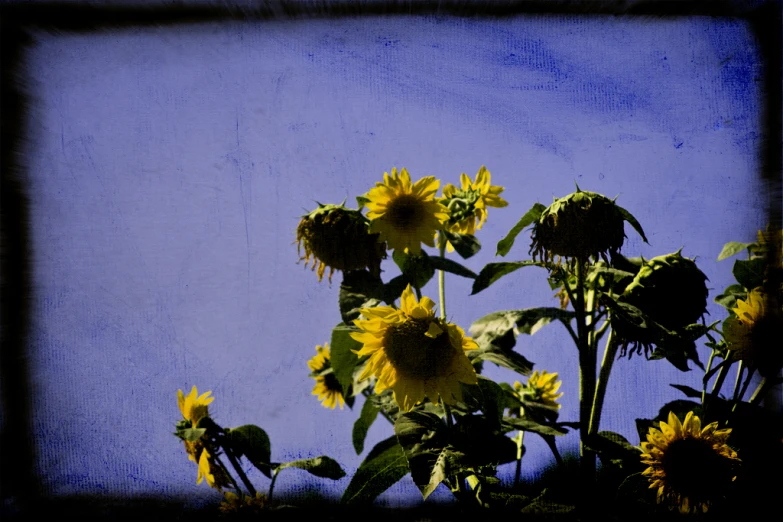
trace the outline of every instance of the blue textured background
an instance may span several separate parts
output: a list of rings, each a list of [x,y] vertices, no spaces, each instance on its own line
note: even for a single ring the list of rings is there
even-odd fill
[[[171,431],[179,417],[176,389],[213,390],[212,415],[223,426],[257,423],[270,434],[274,461],[328,454],[341,462],[349,476],[334,483],[291,469],[281,475],[276,489],[288,493],[316,487],[338,497],[362,459],[351,447],[351,429],[359,411],[323,409],[312,395],[306,362],[340,319],[336,304],[340,274],[331,286],[297,264],[294,232],[300,215],[319,201],[336,203],[365,192],[393,166],[409,168],[414,180],[429,174],[456,185],[462,171],[472,176],[485,163],[511,206],[492,210],[480,237],[485,249],[464,264],[476,270],[495,259],[495,244],[533,203],[572,193],[575,184],[614,197],[640,220],[651,243],[646,246],[629,226],[624,254],[650,257],[683,248],[709,277],[711,320],[726,317],[711,301],[731,280],[731,261],[714,261],[725,241],[751,241],[764,222],[756,178],[759,141],[759,58],[747,25],[709,17],[675,21],[611,18],[526,17],[492,20],[421,17],[381,17],[146,28],[84,35],[39,33],[27,59],[32,107],[28,148],[34,257],[33,390],[39,469],[50,494],[191,495],[196,502],[217,500],[216,492],[195,483],[196,469]],[[700,370],[682,374],[665,362],[636,358],[617,363],[610,383],[602,428],[618,431],[637,444],[634,417],[653,417],[665,402],[682,397],[669,383],[700,387]],[[464,327],[493,310],[556,305],[542,270],[523,269],[478,295],[469,297],[471,281],[447,276],[449,319]],[[554,324],[516,345],[539,368],[561,373],[563,420],[578,419],[578,375],[576,351],[562,327]],[[385,506],[415,505],[422,499],[408,477],[378,499]],[[527,478],[552,460],[544,445],[531,434],[523,468]],[[366,448],[390,435],[392,429],[380,418],[369,432]],[[527,259],[528,239],[524,234],[506,260]],[[488,377],[513,382],[516,375],[486,364]],[[558,440],[565,453],[577,446],[573,433]],[[269,481],[252,470],[250,479],[265,490]],[[390,259],[384,265],[386,280],[397,273]],[[441,487],[432,498],[447,501],[451,495]],[[437,296],[435,279],[423,293]],[[507,465],[500,474],[508,480],[514,469]]]

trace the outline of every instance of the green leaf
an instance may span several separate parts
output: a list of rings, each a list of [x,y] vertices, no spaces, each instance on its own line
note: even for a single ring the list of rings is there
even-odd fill
[[[754,244],[755,243],[728,242],[724,246],[717,259],[717,262],[733,256],[741,252]]]
[[[280,464],[275,470],[275,474],[283,469],[293,467],[305,470],[315,476],[334,480],[338,480],[345,476],[346,474],[338,463],[328,456],[321,456],[313,458],[298,460]]]
[[[484,376],[478,375],[478,381],[477,385],[463,385],[463,402],[474,410],[481,410],[493,429],[500,430],[500,423],[505,405],[505,397],[506,393],[501,386]]]
[[[750,290],[763,285],[764,273],[766,266],[766,259],[762,257],[758,257],[750,260],[736,260],[733,267],[733,274],[738,283],[747,289]]]
[[[455,250],[463,259],[468,259],[480,251],[481,245],[477,238],[473,235],[467,234],[459,234],[443,230],[444,234]]]
[[[532,374],[533,363],[528,360],[523,356],[513,351],[505,351],[488,349],[486,350],[473,351],[468,353],[472,364],[481,361],[486,361],[491,362],[499,366],[504,367],[525,376]]]
[[[369,398],[365,400],[359,417],[354,424],[352,433],[353,445],[357,455],[361,454],[364,448],[364,442],[369,429],[375,420],[380,410],[380,408],[376,405]]]
[[[509,431],[516,430],[527,431],[546,436],[559,436],[567,434],[569,432],[562,427],[540,423],[526,416],[524,417],[506,417],[502,418],[504,427]]]
[[[668,403],[660,409],[658,415],[654,420],[667,422],[669,412],[672,411],[679,419],[682,422],[688,412],[693,411],[695,415],[702,417],[702,407],[700,403],[684,400],[676,400]]]
[[[725,289],[723,293],[714,298],[714,302],[724,306],[727,310],[731,310],[736,307],[736,303],[738,299],[744,300],[747,296],[747,292],[743,286],[739,284],[732,284]]]
[[[471,295],[474,295],[487,288],[502,277],[511,273],[523,267],[530,266],[543,266],[540,262],[530,260],[518,262],[509,262],[489,263],[481,270],[473,284]]]
[[[447,258],[435,257],[430,257],[429,260],[433,268],[441,270],[464,277],[474,279],[478,277],[474,272],[460,264]]]
[[[243,456],[266,476],[271,478],[271,469],[270,465],[271,457],[271,449],[270,440],[266,432],[258,426],[252,425],[244,425],[228,430],[228,438],[232,449],[238,457]]]
[[[422,250],[420,255],[405,254],[402,250],[396,249],[393,254],[393,259],[400,269],[407,280],[413,287],[421,289],[430,281],[434,275],[434,269],[430,259],[426,252]]]
[[[701,399],[701,395],[702,395],[701,391],[696,390],[690,387],[684,385],[670,384],[670,386],[684,393],[687,397],[692,398],[696,398]]]
[[[637,418],[635,421],[636,428],[640,439],[640,443],[648,441],[646,437],[649,432],[649,428],[658,427],[655,421],[651,419],[647,419]]]
[[[404,477],[409,471],[408,463],[402,448],[397,441],[396,435],[378,443],[369,453],[360,465],[342,496],[341,502],[350,505],[370,505],[375,498]]]
[[[587,446],[596,452],[601,457],[602,461],[608,462],[617,460],[626,461],[633,466],[638,466],[640,463],[640,451],[621,435],[617,433],[609,431],[602,431],[587,437]]]
[[[504,256],[509,252],[515,241],[516,236],[526,227],[538,220],[543,212],[547,207],[539,203],[535,203],[525,214],[502,240],[498,242],[497,247],[496,255]]]
[[[451,449],[447,449],[447,440],[446,427],[438,415],[429,412],[413,411],[401,415],[397,418],[394,428],[397,439],[407,459],[413,481],[426,499],[448,475],[455,471],[452,465],[458,457]]]
[[[384,286],[382,281],[378,278],[372,275],[366,270],[354,270],[344,274],[339,293],[339,308],[342,319],[345,324],[352,324],[353,320],[358,319],[360,315],[359,309],[372,307],[378,305],[384,297]]]
[[[624,208],[617,206],[623,218],[637,231],[644,241],[644,242],[650,244],[646,237],[640,224],[632,214]]]
[[[357,355],[351,350],[360,350],[363,345],[350,337],[350,332],[359,332],[359,329],[340,323],[333,329],[330,342],[330,362],[345,397],[353,381],[353,372],[359,360]]]
[[[470,331],[477,343],[479,338],[493,338],[505,335],[507,331],[516,328],[519,333],[532,335],[544,326],[557,319],[567,325],[575,316],[574,312],[551,307],[543,307],[518,310],[502,311],[494,312],[479,319],[471,325]]]
[[[395,300],[399,298],[409,283],[407,279],[404,275],[399,275],[389,281],[384,287],[384,301],[389,305],[393,304]]]

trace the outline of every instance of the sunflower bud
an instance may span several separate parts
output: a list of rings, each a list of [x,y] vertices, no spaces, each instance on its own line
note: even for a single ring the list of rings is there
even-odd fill
[[[312,259],[312,271],[317,269],[318,281],[322,280],[326,268],[330,267],[329,282],[335,270],[346,271],[368,268],[373,275],[380,276],[380,261],[386,257],[385,243],[378,243],[379,234],[369,234],[369,222],[360,211],[346,208],[342,205],[327,205],[319,204],[318,208],[302,217],[297,229],[298,253],[303,246],[305,255],[299,259],[305,261],[305,267]]]
[[[557,199],[545,210],[534,224],[532,235],[533,240],[530,251],[534,257],[541,256],[542,260],[552,260],[557,256],[562,258],[579,259],[598,258],[599,255],[606,259],[606,252],[615,253],[622,247],[625,236],[624,231],[624,217],[619,207],[611,200],[601,194],[578,190],[565,197]]]

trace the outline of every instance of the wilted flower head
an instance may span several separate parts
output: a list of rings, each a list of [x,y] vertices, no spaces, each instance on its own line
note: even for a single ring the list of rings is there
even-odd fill
[[[377,277],[380,273],[380,263],[386,256],[384,244],[378,242],[378,234],[369,233],[369,221],[357,210],[346,208],[342,205],[327,205],[319,204],[318,208],[302,217],[297,229],[298,250],[304,249],[305,255],[299,259],[305,261],[305,266],[312,261],[312,269],[317,270],[318,280],[322,280],[326,268],[330,268],[329,281],[336,270],[347,271],[367,268]]]
[[[684,257],[678,252],[655,257],[649,260],[642,260],[641,267],[632,281],[625,289],[619,300],[635,307],[661,326],[670,331],[675,332],[689,325],[697,323],[706,312],[708,291],[706,284],[707,277],[697,266],[693,260]],[[612,326],[615,331],[617,341],[624,346],[633,345],[637,352],[656,343],[658,332],[650,328],[641,329],[625,320],[620,314],[612,318]]]

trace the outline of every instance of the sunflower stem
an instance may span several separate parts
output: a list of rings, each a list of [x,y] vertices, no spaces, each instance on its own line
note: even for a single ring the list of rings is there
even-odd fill
[[[222,470],[237,492],[238,492],[242,495],[242,491],[236,481],[230,473],[228,469],[218,456],[216,455],[214,458],[215,461]]]
[[[750,404],[757,404],[763,397],[768,387],[768,379],[765,377],[763,377],[760,382],[756,389],[752,395],[749,401]]]
[[[524,431],[520,430],[515,440],[517,446],[516,465],[514,483],[514,487],[515,489],[519,487],[520,480],[521,474],[521,462],[523,454],[523,449]],[[520,407],[520,417],[524,415],[524,408]]]
[[[590,424],[588,433],[592,435],[597,433],[599,428],[603,404],[608,384],[610,374],[617,351],[618,345],[614,341],[613,331],[609,332],[607,339],[604,354],[600,370],[591,412]]]
[[[582,481],[585,486],[584,497],[585,507],[590,500],[595,477],[596,453],[587,448],[587,442],[590,420],[592,401],[595,393],[596,369],[596,355],[590,344],[590,331],[586,316],[588,312],[585,303],[585,267],[587,260],[580,257],[575,260],[576,266],[577,286],[575,290],[575,297],[574,308],[576,316],[579,354],[580,380],[580,466]],[[592,306],[592,297],[589,302]],[[592,309],[590,313],[592,320]]]
[[[269,489],[268,494],[268,501],[271,503],[273,496],[274,487],[276,482],[277,477],[278,475],[279,467],[278,467],[274,469]]]
[[[241,468],[238,461],[231,450],[230,446],[221,443],[221,447],[222,447],[229,461],[235,470],[245,486],[251,496],[255,496],[256,492],[252,484],[244,472]]]
[[[710,372],[712,368],[712,365],[714,361],[715,353],[716,353],[714,349],[712,349],[710,355],[706,369],[705,374]],[[701,399],[702,406],[703,408],[705,404],[707,385],[707,381],[703,382],[703,387]]]
[[[751,368],[748,368],[748,373],[741,389],[738,399],[737,403],[741,402],[749,386],[752,377],[754,372]],[[735,404],[732,410],[736,409],[737,404]]]
[[[451,410],[450,406],[441,397],[440,400],[443,406],[447,424],[448,434],[450,438],[453,430],[453,422]],[[455,486],[456,490],[454,493],[458,500],[461,500],[461,495],[463,490],[462,485],[462,478],[458,475],[453,475],[450,479],[451,483]]]
[[[439,269],[438,274],[439,293],[440,307],[440,318],[445,320],[446,316],[446,308],[445,285],[445,272]],[[439,254],[441,258],[445,258],[446,244],[446,239],[444,234],[441,234],[439,240]]]
[[[741,378],[744,368],[744,361],[740,360],[738,367],[733,393],[733,399],[732,397],[733,402],[737,403],[740,388]]]

